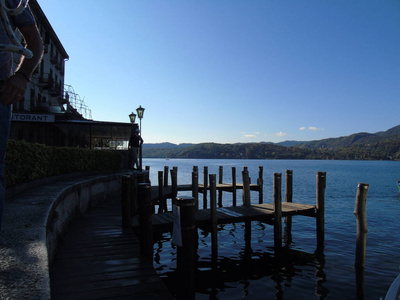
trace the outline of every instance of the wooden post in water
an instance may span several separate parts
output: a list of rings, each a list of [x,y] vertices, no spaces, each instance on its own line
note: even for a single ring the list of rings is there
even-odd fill
[[[174,166],[172,170],[170,170],[171,176],[171,183],[172,195],[172,199],[175,199],[177,196],[178,189],[177,188],[177,176],[178,168]]]
[[[164,166],[164,186],[168,186],[168,180],[169,168],[168,166]]]
[[[198,172],[198,168],[196,167],[194,167],[192,174],[192,196],[195,200],[196,204],[196,210],[200,209],[199,208],[199,200],[198,202],[199,196],[199,185]]]
[[[281,191],[281,173],[274,173],[273,186],[274,209],[274,243],[275,249],[278,249],[282,247],[282,212]]]
[[[259,176],[257,182],[257,183],[259,187],[259,204],[262,204],[263,202],[263,166],[259,166]]]
[[[125,228],[129,228],[131,225],[131,209],[132,191],[131,182],[132,184],[131,176],[127,175],[122,177],[122,227]]]
[[[285,183],[285,202],[290,203],[292,203],[293,187],[293,171],[291,170],[286,170]],[[285,218],[285,236],[284,234],[285,245],[288,246],[292,243],[292,236],[291,232],[292,228],[292,216],[289,216]]]
[[[158,203],[159,201],[158,213],[161,213],[165,211],[164,202],[164,193],[163,176],[163,171],[158,171]]]
[[[357,225],[356,251],[356,257],[355,266],[360,267],[365,267],[366,246],[367,234],[368,230],[367,226],[366,211],[366,203],[369,185],[364,183],[358,183],[358,189],[357,193],[354,213],[356,217]]]
[[[236,178],[236,168],[234,167],[232,167],[232,197],[233,203],[231,204],[235,207],[237,204],[237,195]]]
[[[243,186],[243,205],[246,206],[250,206],[251,202],[250,195],[250,181],[249,174],[247,168],[246,166],[242,172]]]
[[[367,225],[366,204],[369,185],[364,183],[359,183],[356,197],[354,213],[356,217],[357,226],[356,249],[355,265],[356,279],[356,291],[357,299],[365,299],[364,272],[365,266],[367,235],[368,230]]]
[[[221,188],[219,188],[218,191],[218,207],[222,207],[222,204],[223,192]],[[218,183],[221,184],[223,183],[223,166],[219,166],[219,178]]]
[[[204,170],[203,172],[204,178],[204,182],[203,187],[204,185],[203,194],[203,209],[207,209],[207,198],[208,180],[208,167],[206,166],[204,166]]]
[[[153,239],[152,216],[152,206],[150,192],[150,183],[138,183],[139,214],[140,239],[140,251],[141,255],[152,261],[153,249]]]
[[[216,176],[215,174],[211,174],[209,175],[210,187],[210,207],[211,229],[211,239],[212,261],[216,263],[218,256],[218,238],[217,233],[218,235],[217,228],[217,210],[216,189]]]
[[[181,283],[178,289],[178,299],[195,299],[195,276],[196,254],[196,230],[195,220],[196,202],[193,197],[181,197],[176,199],[176,203],[180,210],[180,216],[182,240],[182,247],[178,246],[177,253],[177,268],[180,275]]]
[[[138,182],[143,182],[150,183],[149,175],[149,171],[147,170],[143,171],[135,172],[136,176],[137,174]]]
[[[324,241],[325,231],[324,227],[325,221],[324,215],[325,207],[325,202],[324,204],[325,199],[326,177],[326,172],[317,172],[317,182],[316,201],[317,215],[316,219],[317,235],[317,252],[323,252],[324,246]]]

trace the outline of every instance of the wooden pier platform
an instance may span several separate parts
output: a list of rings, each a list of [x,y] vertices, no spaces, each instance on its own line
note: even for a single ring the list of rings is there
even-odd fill
[[[265,203],[263,204],[257,204],[249,206],[223,207],[217,208],[217,224],[223,224],[241,222],[257,220],[269,223],[273,222],[274,218],[274,203]],[[316,205],[303,204],[297,203],[284,203],[282,205],[282,217],[286,217],[290,216],[299,215],[315,217],[317,212]],[[152,223],[154,230],[159,231],[169,230],[172,228],[174,217],[172,212],[163,212],[165,213],[153,214],[152,217]],[[202,209],[195,212],[195,217],[196,225],[200,227],[209,225],[211,221],[211,209]],[[135,216],[132,221],[132,226],[135,227],[139,226],[138,216]]]
[[[52,299],[162,299],[173,299],[168,290],[154,269],[151,261],[147,260],[140,256],[140,244],[138,238],[131,232],[123,230],[121,223],[121,203],[120,199],[111,199],[105,203],[94,208],[74,223],[68,231],[59,249],[53,266],[50,271],[51,281]]]

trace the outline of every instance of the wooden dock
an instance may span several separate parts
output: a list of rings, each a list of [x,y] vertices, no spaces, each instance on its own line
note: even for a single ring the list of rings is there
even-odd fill
[[[266,223],[272,223],[274,219],[274,203],[265,203],[263,204],[259,204],[248,206],[224,207],[217,208],[217,220],[218,224],[223,224],[250,221],[262,221]],[[315,205],[295,203],[282,203],[282,217],[294,216],[295,215],[300,215],[312,217],[316,217],[317,210]],[[173,212],[165,212],[158,214],[152,214],[152,223],[154,230],[159,231],[171,230],[174,220]],[[195,216],[196,225],[199,227],[206,226],[210,223],[211,215],[211,209],[203,209],[196,211]],[[132,222],[132,226],[135,227],[139,226],[139,221],[137,216],[134,216]]]
[[[204,175],[204,184],[198,184],[198,168],[194,166],[192,174],[192,184],[178,185],[176,178],[176,170],[171,170],[172,184],[169,186],[164,174],[168,174],[167,170],[159,172],[158,180],[159,186],[152,187],[149,183],[138,183],[137,175],[123,177],[123,222],[127,228],[138,229],[143,238],[148,245],[144,247],[143,253],[150,252],[152,243],[147,237],[153,234],[153,230],[158,231],[167,231],[171,229],[177,217],[167,209],[167,198],[171,199],[173,203],[179,199],[177,195],[178,191],[192,191],[192,201],[190,205],[195,205],[195,210],[193,214],[193,226],[216,229],[216,224],[221,224],[254,221],[261,221],[274,226],[274,237],[275,247],[280,248],[282,244],[282,219],[285,219],[285,230],[291,237],[292,217],[298,215],[316,218],[317,245],[318,249],[323,247],[324,239],[324,198],[326,182],[326,172],[317,172],[316,205],[294,203],[292,199],[292,171],[287,169],[286,174],[284,202],[282,202],[282,178],[280,173],[274,173],[273,188],[273,203],[263,203],[263,183],[262,166],[256,184],[251,185],[246,166],[242,173],[243,183],[236,183],[235,176],[232,183],[222,183],[222,168],[220,168],[219,184],[216,175],[209,175],[209,182]],[[227,191],[233,194],[232,206],[222,207],[222,191]],[[250,190],[259,191],[259,203],[255,205],[251,198]],[[236,195],[236,189],[242,189],[242,204],[237,206]],[[200,205],[199,193],[203,193],[203,205]],[[232,168],[234,177],[236,171]],[[208,176],[206,168],[204,173]],[[209,190],[209,200],[207,195]],[[158,209],[156,214],[156,205]]]
[[[172,299],[172,296],[154,269],[151,262],[140,255],[140,244],[138,239],[133,233],[123,229],[121,223],[121,199],[109,199],[111,200],[94,208],[74,223],[68,231],[57,253],[53,267],[50,271],[52,299],[161,299]]]

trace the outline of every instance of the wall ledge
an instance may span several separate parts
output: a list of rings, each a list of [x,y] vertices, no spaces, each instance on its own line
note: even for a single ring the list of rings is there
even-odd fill
[[[125,171],[110,173],[79,173],[36,181],[22,187],[18,191],[10,191],[6,201],[3,222],[3,227],[0,233],[0,295],[6,299],[24,299],[28,294],[37,299],[50,299],[50,284],[49,269],[54,259],[60,239],[64,234],[70,223],[91,208],[111,197],[120,197],[122,176],[129,173]]]

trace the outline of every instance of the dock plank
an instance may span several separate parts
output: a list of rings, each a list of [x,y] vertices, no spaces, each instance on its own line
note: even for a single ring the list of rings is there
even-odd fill
[[[222,224],[239,222],[255,220],[264,221],[268,223],[274,219],[274,203],[265,203],[263,204],[257,204],[249,206],[221,207],[217,208],[217,220],[218,224]],[[301,215],[316,217],[316,206],[314,205],[295,203],[286,203],[285,201],[282,205],[282,217],[288,216]],[[153,223],[153,227],[157,229],[157,230],[168,229],[172,226],[173,220],[172,212],[165,212],[167,213],[156,214],[152,216]],[[210,221],[210,209],[203,209],[196,211],[195,217],[196,223],[199,226],[209,225]],[[134,216],[133,227],[138,226],[137,217]]]
[[[138,238],[130,231],[123,230],[121,223],[121,214],[120,199],[110,199],[109,201],[94,208],[72,224],[61,244],[53,265],[50,270],[52,299],[161,299],[173,299],[170,293],[152,266],[152,262],[144,259],[140,255],[140,246]]]

